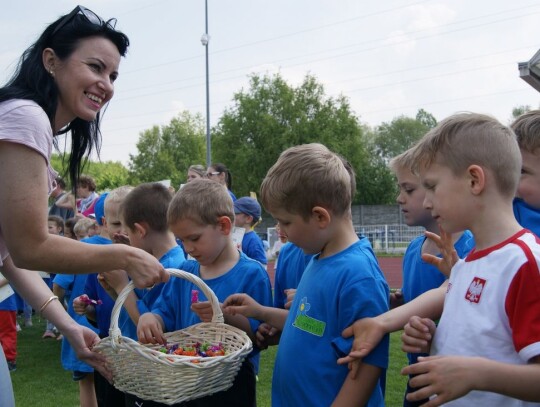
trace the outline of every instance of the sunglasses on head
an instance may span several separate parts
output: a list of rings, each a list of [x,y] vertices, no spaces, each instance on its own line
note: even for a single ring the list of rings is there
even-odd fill
[[[53,36],[68,23],[76,16],[80,14],[90,23],[96,25],[101,26],[105,25],[114,30],[116,25],[117,19],[113,18],[107,21],[105,21],[94,12],[82,6],[78,5],[67,15],[63,18],[54,30],[50,37]]]

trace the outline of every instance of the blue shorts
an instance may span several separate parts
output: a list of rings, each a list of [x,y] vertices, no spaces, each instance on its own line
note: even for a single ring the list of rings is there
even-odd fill
[[[72,380],[75,381],[80,381],[84,379],[87,375],[92,374],[88,372],[77,371],[73,371],[72,376]]]

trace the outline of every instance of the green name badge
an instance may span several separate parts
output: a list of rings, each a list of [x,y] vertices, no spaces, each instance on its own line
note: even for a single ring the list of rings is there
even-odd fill
[[[324,333],[325,329],[326,323],[307,316],[304,314],[299,314],[294,321],[293,326],[304,331],[320,337],[322,337]]]

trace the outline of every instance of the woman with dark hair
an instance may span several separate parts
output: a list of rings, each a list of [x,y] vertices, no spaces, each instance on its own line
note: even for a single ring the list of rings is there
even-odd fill
[[[224,164],[218,163],[213,163],[207,170],[207,178],[211,179],[220,183],[226,187],[233,201],[237,199],[235,195],[231,190],[232,186],[232,176],[230,172]]]
[[[104,367],[104,357],[90,350],[99,340],[96,334],[72,320],[38,274],[24,269],[58,273],[92,273],[125,268],[138,287],[149,287],[168,278],[163,268],[152,255],[126,245],[89,245],[47,233],[47,207],[48,195],[53,188],[56,174],[50,165],[50,157],[56,134],[71,133],[71,147],[68,169],[71,185],[77,185],[83,161],[95,148],[99,153],[100,141],[100,111],[112,98],[121,57],[125,55],[129,44],[127,36],[115,29],[115,19],[105,21],[88,9],[78,5],[73,11],[50,24],[36,41],[21,56],[16,72],[4,87],[0,88],[0,197],[0,271],[30,304],[61,331],[74,348],[79,359],[92,365],[110,378],[110,373]],[[14,406],[10,380],[4,355],[0,351],[0,406]]]

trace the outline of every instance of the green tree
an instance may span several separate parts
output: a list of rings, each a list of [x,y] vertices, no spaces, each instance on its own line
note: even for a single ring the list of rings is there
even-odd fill
[[[375,129],[374,141],[378,154],[386,161],[395,156],[407,150],[426,133],[438,123],[433,116],[422,109],[420,109],[415,118],[400,116],[394,119],[390,122],[384,122]]]
[[[518,106],[513,108],[512,111],[512,121],[516,119],[523,114],[528,112],[531,110],[531,106],[529,105],[520,105]]]
[[[250,77],[249,89],[236,93],[233,98],[233,106],[225,110],[217,125],[213,130],[212,139],[213,162],[223,162],[233,173],[233,190],[237,196],[246,196],[251,191],[257,192],[266,173],[276,160],[281,152],[291,146],[314,142],[319,142],[348,159],[357,172],[357,190],[361,191],[354,202],[370,204],[391,202],[393,198],[393,183],[385,166],[374,169],[372,165],[377,163],[365,137],[364,128],[351,110],[347,99],[342,96],[332,98],[325,95],[324,88],[313,76],[307,75],[298,87],[292,87],[278,74],[271,76],[262,76],[254,75]]]
[[[110,190],[129,183],[129,175],[128,170],[121,162],[109,161],[104,162],[88,160],[83,168],[83,173],[93,177],[96,183],[97,189],[98,192]],[[64,177],[66,184],[69,184],[69,179],[65,176],[66,172],[68,157],[58,154],[53,154],[51,157],[51,165],[58,173]],[[72,188],[68,185],[68,189]]]
[[[185,182],[187,170],[191,164],[205,163],[205,140],[203,119],[199,114],[193,115],[185,110],[172,120],[168,125],[159,127],[155,126],[141,133],[137,146],[138,153],[130,156],[129,166],[131,184],[136,185],[142,182],[151,182],[166,179],[170,179],[173,186],[177,187],[180,183]]]

